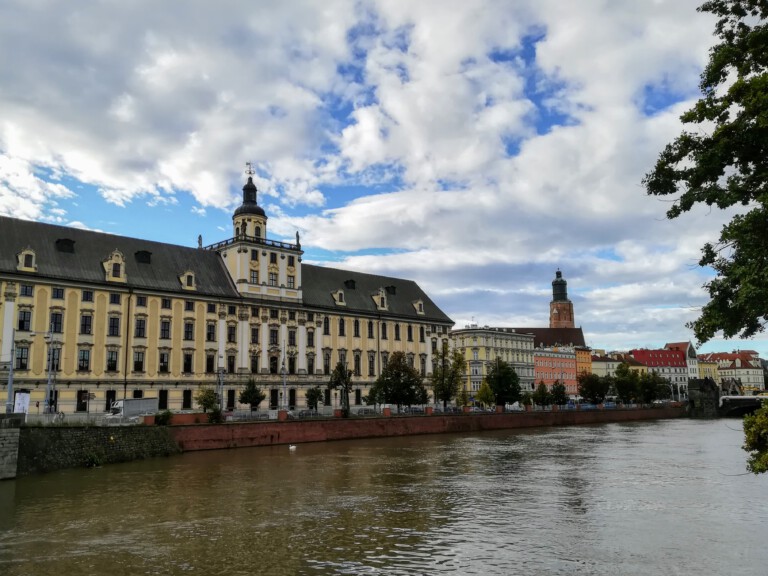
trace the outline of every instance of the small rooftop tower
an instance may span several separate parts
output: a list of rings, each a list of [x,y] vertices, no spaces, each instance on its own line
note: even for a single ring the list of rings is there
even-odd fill
[[[556,272],[556,278],[552,281],[553,293],[553,298],[550,304],[550,328],[575,328],[573,305],[567,296],[567,282],[562,276],[562,272],[558,269]]]

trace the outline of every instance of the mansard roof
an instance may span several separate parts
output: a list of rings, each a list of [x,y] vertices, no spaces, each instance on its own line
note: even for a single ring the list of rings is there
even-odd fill
[[[302,280],[303,302],[308,308],[325,309],[341,312],[345,310],[363,315],[387,317],[409,317],[416,321],[454,324],[452,320],[440,309],[414,281],[302,263]],[[383,288],[387,303],[387,310],[380,310],[374,299]],[[344,294],[344,306],[338,305],[333,295],[341,290]],[[423,314],[419,314],[416,305],[420,301],[423,305]]]
[[[534,334],[534,347],[544,347],[565,346],[584,347],[586,346],[582,328],[548,328],[514,327],[515,332]]]
[[[118,289],[122,287],[152,291],[183,292],[191,296],[195,294],[222,297],[240,297],[230,278],[222,259],[217,252],[163,243],[0,216],[0,273],[11,273],[23,280],[23,276],[48,281],[66,281],[107,285]],[[127,283],[106,282],[103,263],[116,249],[124,255]],[[36,274],[17,271],[16,254],[29,247],[34,251],[37,268]],[[179,276],[189,270],[195,274],[195,291],[182,290]],[[70,240],[66,244],[72,251],[61,249],[61,240]]]

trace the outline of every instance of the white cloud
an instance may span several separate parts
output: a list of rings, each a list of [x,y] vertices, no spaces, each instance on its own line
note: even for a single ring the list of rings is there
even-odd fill
[[[332,254],[340,266],[416,279],[460,324],[474,318],[482,324],[543,324],[547,320],[550,281],[556,267],[564,270],[580,321],[596,345],[688,339],[684,325],[707,299],[700,286],[708,277],[696,267],[701,244],[714,238],[730,214],[698,209],[671,223],[664,218],[668,203],[645,195],[640,183],[665,143],[681,131],[679,115],[697,98],[697,80],[712,42],[712,19],[695,11],[699,0],[620,1],[488,0],[484,2],[379,0],[245,4],[238,1],[99,4],[82,10],[17,1],[0,6],[0,51],[17,55],[0,61],[0,109],[0,213],[87,227],[90,198],[72,201],[80,183],[96,188],[107,202],[122,208],[119,215],[99,215],[93,226],[124,218],[125,210],[174,209],[174,222],[212,236],[230,233],[229,210],[239,202],[243,162],[252,160],[261,204],[268,211],[270,232],[290,239],[298,228],[305,250]]]

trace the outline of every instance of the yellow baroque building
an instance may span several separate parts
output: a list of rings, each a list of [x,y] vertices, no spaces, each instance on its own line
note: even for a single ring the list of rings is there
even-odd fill
[[[267,406],[304,408],[306,389],[323,386],[326,406],[339,402],[325,386],[334,367],[339,361],[354,372],[351,403],[358,406],[394,351],[402,351],[427,381],[431,374],[433,353],[447,341],[453,323],[414,281],[304,264],[298,232],[295,244],[267,239],[267,216],[257,202],[257,190],[250,176],[243,190],[243,203],[233,214],[233,237],[210,246],[194,248],[0,217],[0,372],[4,401],[12,369],[13,393],[29,393],[29,413],[44,412],[48,393],[52,409],[66,413],[106,411],[114,399],[157,397],[160,409],[194,410],[194,394],[201,386],[221,386],[225,408],[239,408],[238,395],[251,377],[267,394]]]

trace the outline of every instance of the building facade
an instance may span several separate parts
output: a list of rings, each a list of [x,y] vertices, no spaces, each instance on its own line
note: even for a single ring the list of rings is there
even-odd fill
[[[528,392],[534,388],[534,361],[533,357],[534,339],[533,335],[519,332],[510,328],[480,327],[473,324],[461,329],[456,329],[451,332],[451,346],[463,354],[466,364],[464,388],[471,395],[479,389],[488,373],[489,368],[497,359],[507,362],[515,371],[519,377],[521,389]]]
[[[752,350],[740,350],[727,353],[712,353],[700,355],[700,360],[707,362],[716,362],[721,385],[728,381],[736,382],[741,387],[743,392],[748,394],[753,392],[765,390],[765,382],[762,364],[757,352]]]
[[[551,348],[534,348],[535,381],[537,385],[542,382],[551,390],[552,384],[559,382],[565,385],[567,394],[574,399],[578,396],[577,367],[576,351],[571,347],[555,347]]]
[[[628,352],[633,358],[647,367],[648,372],[653,372],[666,379],[670,382],[672,398],[681,400],[687,398],[687,390],[690,374],[685,352],[680,349],[636,349]]]
[[[448,338],[452,322],[413,281],[304,264],[298,233],[295,244],[267,239],[267,216],[257,202],[257,191],[251,177],[243,188],[243,202],[233,215],[233,237],[209,246],[193,248],[0,217],[0,376],[5,394],[12,365],[14,390],[30,393],[30,411],[43,411],[48,403],[60,412],[105,411],[113,400],[129,397],[158,397],[160,409],[194,410],[194,394],[203,386],[219,386],[226,408],[238,408],[238,393],[251,378],[266,391],[268,407],[304,407],[307,388],[326,385],[338,361],[354,371],[351,404],[359,404],[393,353],[400,350],[428,381],[432,371],[432,355]],[[325,404],[339,402],[325,389]]]

